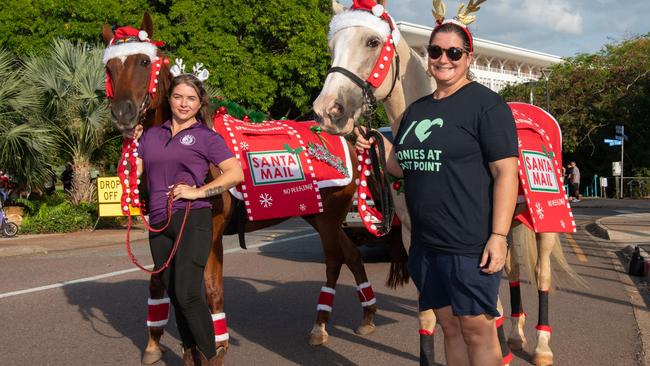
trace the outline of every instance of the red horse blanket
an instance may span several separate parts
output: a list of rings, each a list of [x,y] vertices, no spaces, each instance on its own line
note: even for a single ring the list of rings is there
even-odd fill
[[[213,121],[215,130],[222,135],[242,166],[245,178],[244,182],[231,192],[236,197],[244,200],[249,220],[261,220],[319,213],[323,211],[320,193],[321,188],[346,185],[350,183],[353,172],[347,144],[343,137],[321,133],[316,121],[300,122],[285,120],[267,121],[260,124],[244,122],[229,115],[216,112]]]
[[[536,232],[576,232],[576,226],[570,205],[567,200],[562,178],[562,139],[559,125],[555,119],[544,110],[533,105],[522,103],[509,103],[516,123],[519,142],[519,160],[520,194],[525,200],[528,210],[515,218]]]

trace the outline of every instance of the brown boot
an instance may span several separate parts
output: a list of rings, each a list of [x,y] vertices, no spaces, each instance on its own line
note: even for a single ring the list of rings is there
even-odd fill
[[[200,366],[223,366],[223,354],[218,354],[214,356],[209,360],[197,349],[197,353],[199,354],[200,358]]]
[[[195,345],[194,347],[186,348],[183,347],[183,366],[198,366],[202,364],[200,352]]]

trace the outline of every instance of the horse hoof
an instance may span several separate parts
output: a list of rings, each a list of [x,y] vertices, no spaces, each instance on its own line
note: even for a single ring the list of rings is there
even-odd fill
[[[356,334],[359,335],[364,335],[362,336],[368,335],[374,332],[376,327],[375,326],[375,325],[371,323],[372,324],[364,324],[359,326],[355,331]]]
[[[552,366],[553,364],[553,355],[551,354],[535,354],[533,357],[533,364],[536,366]]]
[[[217,347],[216,351],[216,355],[210,360],[210,365],[219,366],[223,366],[224,364],[224,360],[226,352],[226,348],[222,346],[218,347]]]
[[[526,339],[513,339],[511,338],[507,340],[507,343],[509,347],[512,351],[516,351],[523,350],[527,347],[527,343]]]
[[[150,350],[145,350],[141,360],[141,364],[146,365],[151,365],[161,360],[163,355],[163,350],[161,349],[154,349]]]

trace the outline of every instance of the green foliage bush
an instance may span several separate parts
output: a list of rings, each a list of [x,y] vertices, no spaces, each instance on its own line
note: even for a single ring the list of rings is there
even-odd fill
[[[38,210],[35,214],[26,217],[21,227],[21,232],[26,233],[56,233],[69,232],[92,228],[93,222],[94,224],[91,205],[83,204],[74,207],[69,201],[65,201],[57,205],[51,206],[44,202],[40,206]]]

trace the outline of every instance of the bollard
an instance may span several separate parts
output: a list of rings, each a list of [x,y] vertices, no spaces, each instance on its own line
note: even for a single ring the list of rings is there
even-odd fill
[[[644,272],[644,265],[645,267],[644,259],[640,252],[640,247],[636,246],[633,254],[630,261],[629,267],[628,274],[632,276],[643,276]]]

